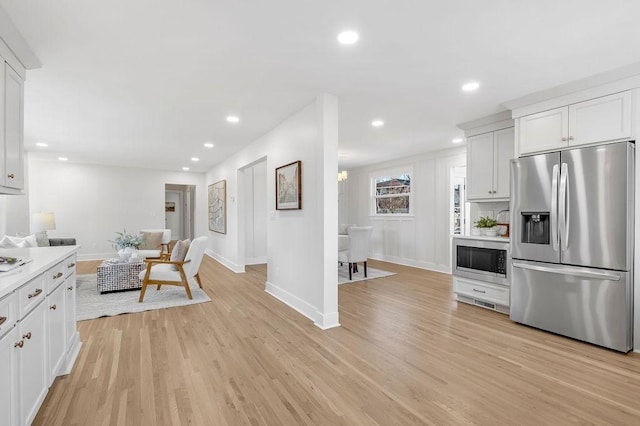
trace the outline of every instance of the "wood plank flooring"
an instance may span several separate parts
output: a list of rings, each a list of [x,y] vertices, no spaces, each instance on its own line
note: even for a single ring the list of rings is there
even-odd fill
[[[324,331],[265,292],[266,267],[249,267],[246,274],[234,274],[206,256],[200,271],[205,290],[213,302],[80,322],[78,327],[84,344],[72,373],[55,381],[34,423],[40,425],[320,425],[567,424],[640,424],[640,357],[636,354],[622,354],[512,323],[505,315],[456,302],[451,295],[451,276],[371,260],[370,265],[376,268],[394,271],[398,275],[339,286],[340,327]],[[94,271],[98,262],[79,264],[79,273]]]

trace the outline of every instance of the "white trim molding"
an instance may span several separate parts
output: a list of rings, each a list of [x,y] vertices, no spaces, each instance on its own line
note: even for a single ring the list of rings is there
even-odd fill
[[[213,252],[211,249],[207,248],[205,251],[205,254],[217,261],[224,266],[236,273],[245,273],[245,265],[237,264]]]
[[[323,314],[315,307],[305,301],[281,288],[268,281],[267,280],[265,290],[266,292],[306,317],[313,321],[316,326],[323,330],[340,326],[338,319],[338,312]]]

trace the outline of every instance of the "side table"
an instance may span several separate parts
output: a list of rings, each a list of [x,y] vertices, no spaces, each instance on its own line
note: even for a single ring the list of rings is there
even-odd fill
[[[101,293],[126,290],[141,289],[141,282],[139,278],[139,273],[145,269],[145,262],[121,262],[117,259],[107,259],[100,264],[97,269],[97,290]]]

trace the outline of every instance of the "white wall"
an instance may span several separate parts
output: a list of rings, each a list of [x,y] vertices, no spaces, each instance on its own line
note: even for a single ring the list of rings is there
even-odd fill
[[[466,152],[464,148],[456,148],[382,163],[357,169],[349,170],[346,195],[340,198],[340,209],[347,209],[347,214],[341,211],[340,218],[346,223],[373,226],[371,258],[393,262],[443,272],[450,272],[450,244],[451,168],[466,166]],[[413,217],[372,217],[371,176],[382,172],[412,169]]]
[[[260,264],[267,263],[267,180],[267,165],[266,160],[258,163],[248,168],[244,169],[244,179],[245,187],[244,194],[245,206],[240,214],[244,214],[245,237],[244,238],[244,264]]]
[[[206,188],[203,174],[105,166],[29,159],[29,200],[31,212],[51,211],[55,213],[57,229],[47,233],[52,237],[75,237],[81,248],[79,252],[79,259],[96,259],[114,256],[115,251],[108,240],[113,240],[116,232],[125,229],[132,233],[144,228],[165,228],[165,183],[192,185],[196,185],[196,235],[205,235],[206,225]]]
[[[238,194],[238,188],[245,188],[244,180],[248,175],[243,169],[266,157],[267,241],[267,262],[268,268],[266,290],[273,295],[313,320],[321,328],[338,326],[337,297],[337,190],[334,179],[337,174],[338,142],[338,101],[333,95],[320,95],[313,103],[289,117],[271,131],[213,169],[208,173],[205,181],[209,184],[223,179],[227,179],[227,234],[210,233],[210,243],[208,253],[234,271],[244,271],[244,233],[243,197]],[[275,210],[275,168],[300,159],[302,163],[302,210]]]

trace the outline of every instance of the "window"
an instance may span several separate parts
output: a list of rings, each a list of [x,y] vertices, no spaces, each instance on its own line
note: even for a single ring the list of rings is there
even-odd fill
[[[407,215],[411,213],[410,205],[411,203],[411,177],[410,173],[400,173],[387,176],[373,178],[373,184],[374,192],[373,196],[374,200],[374,215]]]

